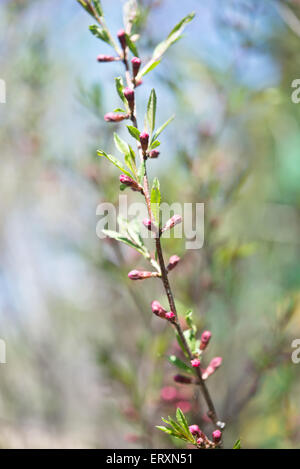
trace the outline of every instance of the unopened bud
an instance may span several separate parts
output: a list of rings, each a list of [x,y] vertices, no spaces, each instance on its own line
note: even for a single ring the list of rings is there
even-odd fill
[[[97,56],[97,61],[100,62],[111,62],[116,60],[116,57],[111,56],[107,55],[106,55],[101,54]]]
[[[157,227],[152,223],[150,219],[146,218],[143,221],[143,225],[150,231],[157,232]]]
[[[146,132],[144,132],[140,134],[140,140],[143,152],[146,152],[148,147],[149,139],[149,134]]]
[[[123,92],[125,97],[127,100],[131,111],[135,110],[134,109],[135,96],[134,91],[132,88],[126,87]]]
[[[215,430],[212,434],[212,438],[214,442],[214,443],[218,443],[220,442],[222,437],[222,433],[219,429]]]
[[[156,315],[161,318],[165,318],[165,316],[167,312],[158,301],[153,301],[151,305],[152,309],[152,312]]]
[[[182,222],[182,217],[179,215],[175,215],[169,219],[166,223],[163,229],[162,228],[162,232],[167,231],[165,230],[171,229],[176,225]]]
[[[124,30],[125,29],[122,29],[118,31],[117,36],[121,45],[121,46],[124,52],[124,49],[125,51],[127,45],[126,40],[126,34]]]
[[[134,180],[128,176],[123,174],[121,174],[119,179],[121,184],[123,184],[129,187],[133,190],[135,191],[142,192],[143,190],[143,188]]]
[[[158,157],[160,153],[158,150],[154,149],[150,151],[148,155],[150,159],[151,158],[158,158]]]
[[[106,114],[105,113],[104,120],[107,122],[119,122],[124,120],[128,118],[128,116],[124,114],[110,112]]]
[[[134,78],[136,77],[139,71],[141,64],[141,60],[137,57],[133,57],[131,61],[132,65],[133,77]]]
[[[144,271],[132,270],[132,271],[128,273],[128,277],[132,280],[141,280],[158,276],[158,273],[154,272]]]
[[[191,362],[192,367],[197,368],[198,366],[199,368],[201,363],[200,360],[198,358],[194,358],[196,359],[192,359]]]
[[[180,257],[176,255],[174,255],[170,257],[169,262],[167,266],[167,268],[168,272],[172,270],[176,267],[180,260]]]
[[[204,331],[201,336],[200,350],[205,350],[210,341],[212,335],[210,331]]]
[[[202,446],[204,443],[204,439],[201,437],[197,439],[197,445]]]
[[[170,320],[174,320],[176,316],[175,316],[174,312],[170,311],[171,312],[167,312],[165,316],[166,319]]]
[[[193,436],[194,435],[199,435],[201,431],[198,425],[194,424],[195,425],[191,425],[190,424],[189,429]]]
[[[203,379],[205,380],[210,376],[221,366],[222,362],[222,357],[216,357],[214,358],[213,358],[207,368],[203,371],[202,376]]]
[[[191,384],[192,382],[192,378],[182,375],[178,374],[173,377],[173,378],[175,382],[182,384]]]

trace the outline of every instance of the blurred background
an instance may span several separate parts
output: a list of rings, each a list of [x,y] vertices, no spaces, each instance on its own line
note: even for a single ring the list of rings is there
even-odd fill
[[[0,337],[6,342],[7,364],[0,364],[0,448],[167,448],[181,445],[155,429],[162,417],[173,416],[179,405],[192,423],[198,423],[208,434],[212,429],[205,417],[205,404],[189,387],[173,383],[174,368],[166,361],[166,354],[177,350],[172,331],[152,315],[150,305],[154,298],[166,305],[160,282],[153,280],[139,283],[128,281],[127,272],[143,264],[134,251],[96,237],[96,206],[103,201],[119,202],[118,170],[96,155],[97,147],[113,152],[113,127],[105,124],[102,115],[121,105],[112,80],[124,71],[119,63],[98,64],[96,58],[99,53],[110,53],[109,47],[90,34],[88,27],[95,22],[74,0],[2,0],[0,11],[0,76],[7,84],[6,104],[0,104],[1,173],[0,234]],[[300,77],[300,1],[221,0],[176,2],[169,0],[139,1],[140,15],[136,30],[142,33],[139,46],[144,62],[150,57],[153,49],[182,17],[194,10],[197,17],[188,25],[183,39],[170,48],[159,67],[146,76],[137,93],[139,114],[143,112],[152,86],[158,95],[158,124],[176,113],[176,118],[161,137],[161,156],[151,164],[150,176],[159,175],[164,201],[205,202],[205,244],[201,250],[185,251],[185,240],[164,240],[165,254],[182,256],[181,265],[170,275],[180,314],[192,307],[199,330],[210,329],[213,335],[207,357],[223,356],[223,366],[207,382],[220,416],[227,423],[225,446],[230,448],[239,437],[244,448],[297,448],[300,444],[299,366],[291,361],[293,339],[300,338],[300,269],[299,258],[300,210],[300,105],[292,102],[292,81]],[[102,0],[107,22],[113,35],[122,27],[122,0]]]

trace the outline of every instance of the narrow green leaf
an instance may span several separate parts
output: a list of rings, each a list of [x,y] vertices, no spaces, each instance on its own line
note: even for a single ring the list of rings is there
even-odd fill
[[[106,30],[100,28],[100,26],[96,25],[91,25],[89,28],[93,35],[97,36],[96,37],[109,44],[111,44],[110,38]]]
[[[135,179],[138,179],[137,169],[135,159],[135,154],[131,146],[129,144],[129,149],[128,153],[125,154],[125,162],[126,164],[135,176]]]
[[[138,182],[141,184],[143,184],[143,179],[145,175],[145,161],[143,160],[140,165],[138,171]]]
[[[153,59],[158,59],[165,53],[167,49],[179,39],[186,25],[187,24],[194,18],[195,14],[196,13],[191,13],[182,19],[172,30],[169,34],[166,40],[160,43],[155,49],[153,55]]]
[[[107,230],[103,229],[102,231],[105,235],[109,237],[125,244],[136,250],[142,254],[143,252],[143,250],[137,245],[132,241],[125,236],[117,232],[111,230]]]
[[[233,449],[241,449],[241,442],[239,438],[235,443],[233,447]]]
[[[119,96],[122,101],[125,105],[125,107],[128,111],[128,103],[125,97],[123,92],[124,88],[124,86],[123,81],[121,77],[116,77],[118,78],[115,78],[116,89]]]
[[[135,139],[139,141],[140,136],[140,132],[136,127],[129,125],[127,125],[127,128],[131,136],[135,138]]]
[[[174,114],[173,116],[172,116],[160,127],[159,128],[154,134],[153,137],[153,141],[157,139],[158,137],[169,124],[174,120],[175,116]]]
[[[150,148],[151,149],[153,149],[158,147],[158,145],[159,147],[161,143],[157,140],[155,140],[151,143]]]
[[[133,42],[128,34],[126,34],[126,41],[127,45],[134,56],[139,57],[138,49],[137,48],[134,42]]]
[[[161,60],[150,60],[141,70],[139,73],[137,78],[139,79],[143,76],[144,76],[154,69],[160,64]]]
[[[150,136],[150,140],[151,142],[153,132],[155,127],[156,109],[157,103],[157,99],[156,94],[154,89],[152,89],[149,99],[147,107],[147,111],[146,120]]]
[[[190,328],[194,327],[193,326],[192,311],[191,309],[189,310],[185,313],[185,318],[187,323]]]
[[[183,370],[188,373],[193,374],[193,372],[191,368],[190,368],[183,362],[177,357],[174,355],[172,355],[168,357],[169,362],[178,368],[182,370]]]
[[[156,428],[170,435],[172,435],[174,433],[171,429],[164,426],[156,426]]]
[[[116,110],[115,108],[113,112],[120,112],[125,113],[126,111],[124,109],[120,108],[116,108]]]
[[[160,219],[160,205],[161,199],[160,186],[158,178],[155,178],[153,182],[152,188],[151,191],[151,209],[154,217],[158,225],[159,225]]]
[[[188,358],[188,355],[185,349],[184,345],[180,336],[176,330],[175,332],[177,341],[183,352],[186,357]]]
[[[88,3],[84,0],[77,0],[78,3],[93,17],[94,17],[94,13],[92,9]]]
[[[114,141],[117,149],[123,154],[129,153],[129,148],[127,143],[116,133],[114,133]]]
[[[176,418],[179,424],[181,425],[185,432],[188,437],[192,436],[190,432],[187,420],[184,414],[180,408],[178,406],[176,413]]]
[[[103,156],[105,157],[111,162],[119,169],[125,174],[129,176],[130,177],[132,177],[132,174],[131,174],[127,171],[119,160],[112,155],[108,154],[101,150],[98,150],[97,153],[99,156]]]
[[[100,0],[93,0],[93,4],[96,11],[99,16],[102,17],[103,15],[103,10]]]

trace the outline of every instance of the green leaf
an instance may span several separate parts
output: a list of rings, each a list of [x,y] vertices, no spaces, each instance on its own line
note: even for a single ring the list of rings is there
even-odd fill
[[[99,16],[102,17],[103,15],[103,10],[100,0],[93,0],[93,4],[96,11]]]
[[[126,154],[129,153],[129,148],[127,143],[120,137],[119,137],[117,133],[114,133],[114,140],[116,147],[122,154]]]
[[[153,137],[153,141],[155,141],[158,137],[169,124],[174,120],[175,116],[176,115],[173,115],[154,133]]]
[[[161,42],[155,49],[153,54],[153,58],[157,60],[158,59],[166,52],[166,50],[180,38],[183,31],[186,25],[194,18],[195,14],[196,13],[191,13],[182,19],[172,30],[165,41]]]
[[[126,41],[127,45],[134,56],[139,57],[138,49],[137,48],[134,42],[133,42],[128,34],[126,34]]]
[[[156,426],[156,428],[170,435],[174,434],[174,433],[171,429],[164,426]]]
[[[128,153],[125,154],[125,162],[129,168],[135,176],[136,180],[138,177],[136,165],[135,158],[135,154],[131,146],[129,144],[129,149]]]
[[[140,132],[136,127],[129,125],[127,125],[127,128],[131,136],[135,138],[135,139],[139,141],[140,139]]]
[[[93,17],[94,17],[94,13],[92,9],[88,3],[84,0],[77,0],[78,3]]]
[[[183,352],[186,357],[189,358],[186,350],[185,349],[184,345],[180,336],[176,330],[175,332],[177,341]]]
[[[151,143],[150,148],[151,149],[153,149],[159,146],[160,146],[160,142],[157,140],[155,140]]]
[[[143,249],[125,236],[124,236],[120,233],[111,230],[107,230],[103,229],[102,232],[107,236],[120,242],[122,242],[127,245],[136,250],[142,254],[143,254]]]
[[[145,175],[145,161],[143,160],[140,165],[138,171],[138,182],[141,184],[143,184],[143,179]]]
[[[233,449],[241,449],[241,442],[239,438],[235,443],[233,447]]]
[[[192,328],[194,324],[193,323],[192,315],[192,311],[191,309],[186,312],[185,317],[187,323],[190,328]]]
[[[190,368],[182,361],[177,357],[174,355],[172,355],[168,357],[169,362],[178,368],[188,373],[193,374],[193,372],[191,368]]]
[[[143,76],[144,76],[154,69],[160,64],[161,60],[155,60],[157,61],[150,60],[141,70],[139,73],[137,78],[139,79]]]
[[[160,186],[158,178],[155,178],[153,182],[152,188],[151,191],[151,209],[154,217],[158,225],[159,225],[160,219],[160,205],[161,199]]]
[[[120,108],[116,108],[116,110],[115,108],[113,112],[118,112],[125,113],[126,111],[124,109]]]
[[[93,35],[105,42],[111,45],[110,37],[109,36],[106,30],[99,28],[101,27],[97,25],[93,25],[89,27],[89,28]]]
[[[156,94],[154,89],[152,89],[149,99],[147,107],[147,112],[146,117],[147,127],[149,131],[150,136],[150,140],[151,142],[153,132],[155,127],[156,110],[157,102]]]
[[[126,99],[123,92],[124,88],[124,86],[123,81],[121,77],[116,77],[118,78],[115,78],[116,89],[119,96],[122,101],[125,105],[125,107],[127,110],[129,109],[127,100]]]
[[[99,156],[103,156],[105,157],[111,162],[119,169],[125,174],[130,177],[132,177],[132,174],[131,174],[127,171],[119,160],[112,155],[108,154],[101,150],[98,150],[97,153]]]
[[[185,434],[188,438],[192,437],[192,435],[189,429],[189,426],[186,418],[184,414],[180,408],[178,406],[176,413],[176,418],[178,422],[184,430]]]

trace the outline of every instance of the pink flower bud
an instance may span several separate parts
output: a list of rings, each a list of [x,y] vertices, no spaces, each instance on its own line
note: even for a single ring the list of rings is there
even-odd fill
[[[143,223],[143,224],[148,230],[156,233],[158,231],[156,225],[152,223],[150,219],[146,218],[145,218],[142,223]]]
[[[182,222],[182,217],[179,215],[175,215],[169,219],[166,223],[163,229],[162,228],[162,232],[167,231],[165,230],[171,229],[176,225]]]
[[[153,301],[151,305],[152,309],[152,312],[159,317],[164,318],[167,312],[161,305],[157,300]]]
[[[111,56],[107,55],[106,55],[101,54],[97,56],[97,61],[100,62],[111,62],[116,60],[116,57]]]
[[[165,318],[169,320],[173,320],[176,316],[175,316],[174,312],[170,311],[171,312],[167,312],[165,316]]]
[[[178,255],[174,255],[170,257],[169,262],[167,266],[167,268],[168,272],[174,269],[179,262],[180,261],[180,257],[176,256]]]
[[[140,140],[142,148],[143,151],[146,152],[148,147],[149,139],[149,134],[145,132],[144,132],[140,134]]]
[[[192,382],[192,378],[182,375],[178,374],[173,377],[173,378],[175,382],[182,384],[191,384]]]
[[[124,90],[124,95],[128,102],[130,109],[133,110],[134,106],[135,97],[134,90],[128,87],[127,86]]]
[[[222,435],[221,431],[217,429],[218,430],[215,430],[212,434],[212,436],[214,443],[219,443],[221,441]]]
[[[210,376],[221,366],[222,362],[222,357],[216,357],[214,358],[213,358],[207,368],[203,371],[202,376],[203,379],[205,380]]]
[[[210,341],[212,335],[210,331],[204,331],[201,336],[201,340],[200,349],[201,350],[207,349],[206,348]]]
[[[196,359],[192,359],[191,362],[192,367],[197,368],[198,366],[199,368],[201,363],[200,360],[198,358],[194,358]]]
[[[121,45],[121,46],[124,52],[124,49],[125,51],[127,45],[126,40],[126,34],[124,30],[125,29],[122,29],[118,31],[117,36]]]
[[[156,277],[158,274],[155,272],[144,271],[132,270],[132,271],[128,273],[128,277],[133,280],[141,280],[153,277]]]
[[[204,442],[204,439],[201,437],[197,439],[197,445],[202,446]]]
[[[137,57],[133,57],[131,61],[132,65],[133,74],[133,78],[135,78],[137,75],[139,71],[141,64],[141,60]]]
[[[159,156],[160,152],[158,150],[154,149],[150,151],[148,155],[150,159],[151,158],[157,158]]]
[[[195,424],[194,425],[190,425],[189,428],[189,429],[193,436],[194,435],[199,435],[201,431],[200,430],[199,426]]]
[[[119,122],[124,120],[128,118],[128,116],[124,114],[110,112],[106,114],[105,113],[104,120],[107,122]]]
[[[138,183],[128,176],[123,174],[121,174],[119,179],[121,184],[123,184],[131,188],[132,190],[140,192],[143,192],[143,189]]]

